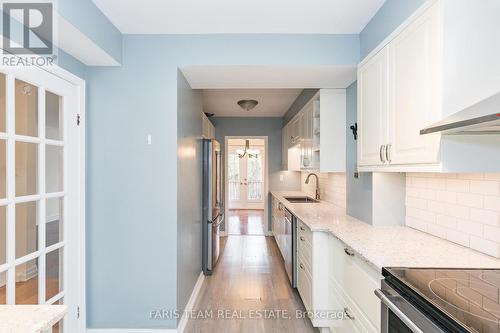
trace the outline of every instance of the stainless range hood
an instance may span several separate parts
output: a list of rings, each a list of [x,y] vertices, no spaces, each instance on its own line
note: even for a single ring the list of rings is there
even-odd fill
[[[467,108],[446,118],[441,121],[423,129],[420,132],[421,135],[440,132],[442,134],[500,134],[500,93]]]

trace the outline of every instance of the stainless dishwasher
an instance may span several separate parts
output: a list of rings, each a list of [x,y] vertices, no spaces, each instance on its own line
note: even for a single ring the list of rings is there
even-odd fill
[[[285,208],[284,211],[284,234],[282,240],[282,248],[285,267],[288,276],[292,287],[296,289],[297,283],[297,219],[289,210]]]

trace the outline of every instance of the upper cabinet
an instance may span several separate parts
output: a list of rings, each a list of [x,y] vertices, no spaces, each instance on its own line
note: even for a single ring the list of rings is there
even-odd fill
[[[283,129],[283,142],[282,157],[284,169],[293,171],[310,170],[318,170],[322,172],[345,172],[346,138],[346,92],[342,89],[321,89],[302,109]]]
[[[214,126],[207,116],[203,113],[202,114],[202,134],[203,138],[208,139],[215,139],[215,128]]]
[[[480,5],[471,5],[471,0],[428,0],[363,60],[358,67],[358,171],[428,172],[497,172],[500,165],[500,135],[442,135],[438,133],[421,135],[421,130],[494,95],[500,93],[500,43],[496,43],[500,29],[500,21],[497,17],[500,10],[500,0],[483,0]]]
[[[439,8],[438,3],[435,3],[402,30],[384,47],[360,64],[358,71],[358,162],[360,171],[396,170],[421,166],[439,168],[440,158],[440,135],[436,134],[423,136],[419,134],[421,129],[441,119],[440,92],[440,67]]]
[[[388,139],[388,49],[383,49],[358,69],[358,114],[357,118],[358,126],[358,163],[360,166],[371,165],[381,165],[383,162],[383,148]]]

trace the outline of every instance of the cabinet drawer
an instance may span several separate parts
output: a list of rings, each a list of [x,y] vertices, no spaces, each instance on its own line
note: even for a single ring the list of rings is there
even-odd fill
[[[305,236],[303,236],[299,234],[298,241],[298,250],[299,256],[307,267],[307,268],[311,273],[312,269],[312,245],[306,240]]]
[[[298,220],[298,226],[297,226],[299,238],[302,236],[303,237],[307,240],[306,241],[312,244],[312,232],[302,221]]]
[[[380,288],[380,282],[382,277],[377,271],[355,255],[349,255],[350,251],[343,243],[332,236],[332,260],[335,264],[332,270],[332,276],[344,293],[347,302],[352,302],[351,307],[356,308],[365,315],[367,319],[372,325],[378,329],[380,328],[380,301],[374,294],[374,290]]]
[[[311,275],[307,269],[302,259],[299,256],[298,265],[298,273],[297,288],[299,292],[303,302],[306,310],[312,310],[312,279]]]

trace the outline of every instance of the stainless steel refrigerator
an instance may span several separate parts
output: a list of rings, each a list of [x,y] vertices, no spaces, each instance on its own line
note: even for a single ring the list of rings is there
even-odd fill
[[[225,210],[224,202],[225,198],[224,193],[224,170],[223,155],[221,151],[220,144],[216,140],[202,139],[202,268],[205,275],[211,275],[219,257],[220,251],[220,228],[224,221],[224,214]]]

